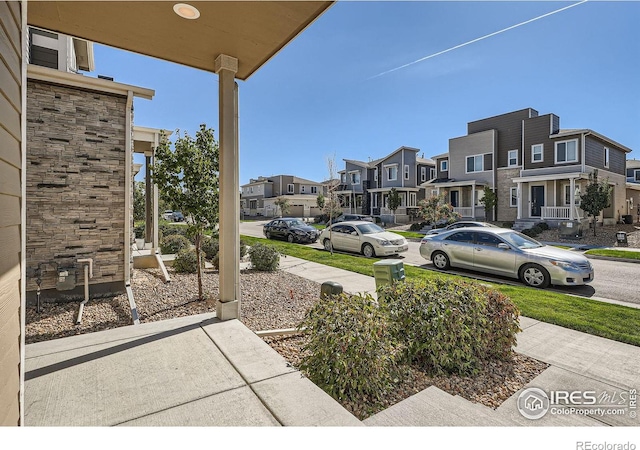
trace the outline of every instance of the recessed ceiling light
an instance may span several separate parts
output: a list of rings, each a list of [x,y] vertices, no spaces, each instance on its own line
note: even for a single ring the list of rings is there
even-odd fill
[[[188,4],[182,3],[178,3],[173,6],[174,12],[181,17],[187,19],[196,19],[200,17],[200,12],[194,7]]]

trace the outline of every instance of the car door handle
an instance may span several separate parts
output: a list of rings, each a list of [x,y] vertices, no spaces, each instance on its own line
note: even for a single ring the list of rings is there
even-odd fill
[[[482,251],[482,248],[476,247],[475,250],[478,251]]]

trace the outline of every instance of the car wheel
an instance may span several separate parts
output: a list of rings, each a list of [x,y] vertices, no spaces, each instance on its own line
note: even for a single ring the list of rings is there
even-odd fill
[[[268,230],[265,234],[265,235],[267,239],[271,239],[271,234]]]
[[[450,262],[448,257],[445,253],[440,251],[436,251],[431,255],[431,259],[435,267],[441,270],[446,270],[446,269],[450,268]]]
[[[550,276],[548,272],[542,267],[536,264],[527,264],[522,267],[520,274],[520,278],[523,283],[531,287],[540,288],[547,288],[550,284]]]
[[[330,240],[328,239],[324,239],[323,244],[324,249],[327,251],[332,251],[332,245]]]
[[[373,247],[370,244],[366,243],[365,243],[362,248],[362,252],[364,256],[369,257],[374,257],[375,255],[375,251]]]
[[[293,234],[290,234],[287,236],[287,240],[289,243],[293,243],[295,240],[295,238]]]

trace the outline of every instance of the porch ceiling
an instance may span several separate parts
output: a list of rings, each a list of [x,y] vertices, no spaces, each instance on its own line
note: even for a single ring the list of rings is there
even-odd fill
[[[521,177],[511,179],[514,183],[523,182],[536,182],[549,181],[574,178],[579,179],[587,179],[589,174],[578,172],[574,172],[572,173],[564,173],[554,174],[540,175]]]
[[[332,5],[332,1],[200,1],[188,3],[199,10],[200,18],[193,20],[182,19],[172,9],[176,1],[29,1],[27,24],[118,48],[208,71],[214,72],[214,59],[222,53],[237,58],[239,66],[235,77],[244,81]]]
[[[455,181],[434,183],[430,182],[424,183],[420,186],[432,188],[434,187],[445,188],[455,187],[470,186],[474,185],[480,187],[484,186],[488,183],[482,181],[468,180],[464,180],[460,181]]]

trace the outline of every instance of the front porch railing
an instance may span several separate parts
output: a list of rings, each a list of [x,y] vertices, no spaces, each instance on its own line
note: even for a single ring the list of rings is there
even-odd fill
[[[570,215],[570,207],[541,207],[541,213],[542,219],[569,219]]]
[[[453,207],[454,212],[458,213],[462,217],[469,217],[467,218],[473,217],[473,207]]]

